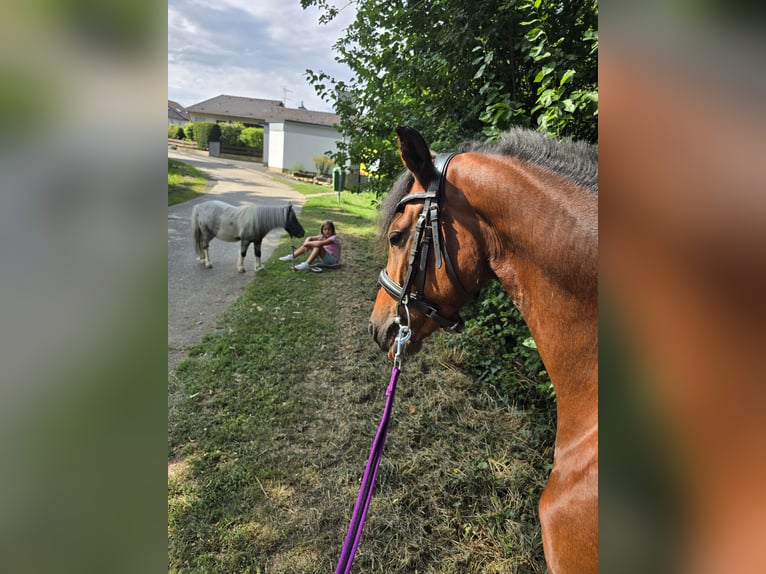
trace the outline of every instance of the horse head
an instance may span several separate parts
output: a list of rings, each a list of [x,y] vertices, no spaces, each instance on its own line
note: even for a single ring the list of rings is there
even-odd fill
[[[298,219],[290,202],[286,209],[286,215],[284,228],[292,237],[300,238],[305,235],[305,231]]]
[[[463,324],[456,312],[470,297],[463,285],[468,284],[478,290],[477,274],[480,249],[476,240],[476,222],[463,216],[472,212],[465,199],[446,177],[447,165],[453,156],[438,161],[444,165],[435,166],[435,158],[422,136],[411,128],[397,127],[400,155],[407,170],[394,186],[383,207],[385,236],[388,244],[388,262],[379,279],[381,285],[370,320],[369,330],[379,346],[393,358],[395,336],[400,324],[405,323],[413,333],[406,350],[412,354],[421,348],[423,340],[440,327],[459,330]]]

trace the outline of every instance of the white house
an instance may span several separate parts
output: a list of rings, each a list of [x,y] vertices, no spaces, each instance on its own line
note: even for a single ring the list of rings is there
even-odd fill
[[[265,119],[263,164],[273,171],[292,171],[299,166],[304,170],[315,171],[314,158],[335,151],[342,138],[336,126],[339,122],[339,117],[333,114],[297,109],[282,109],[278,115]]]

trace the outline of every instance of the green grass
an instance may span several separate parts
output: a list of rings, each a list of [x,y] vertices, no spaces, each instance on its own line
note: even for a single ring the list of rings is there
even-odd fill
[[[308,196],[312,195],[330,193],[333,191],[331,186],[326,186],[309,183],[304,183],[289,181],[287,181],[288,185],[297,191]],[[335,192],[336,204],[337,202],[337,192]]]
[[[174,205],[192,199],[206,190],[208,186],[208,179],[203,172],[185,163],[172,159],[168,158],[168,205]]]
[[[376,278],[386,256],[375,250],[373,195],[343,193],[341,205],[335,196],[308,197],[300,218],[310,235],[327,219],[334,220],[342,243],[342,267],[319,274],[296,272],[276,258],[290,251],[286,239],[242,295],[226,312],[217,329],[203,340],[169,377],[168,424],[168,500],[169,572],[325,573],[334,569],[357,494],[358,485],[385,400],[391,365],[366,332],[377,289]],[[418,355],[405,359],[388,440],[354,570],[367,573],[416,572],[445,573],[490,572],[536,573],[545,571],[536,507],[552,459],[552,422],[546,413],[521,412],[499,404],[481,384],[456,368],[445,335],[431,338]]]

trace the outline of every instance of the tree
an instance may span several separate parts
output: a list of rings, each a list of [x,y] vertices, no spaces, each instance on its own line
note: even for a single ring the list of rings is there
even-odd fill
[[[402,168],[396,149],[394,127],[403,123],[419,129],[435,151],[451,151],[467,139],[492,140],[512,125],[531,127],[553,135],[597,142],[598,93],[597,89],[598,13],[597,0],[489,0],[467,3],[461,0],[349,0],[356,8],[356,19],[334,45],[337,61],[348,65],[355,77],[349,82],[338,81],[321,71],[306,70],[307,77],[321,97],[335,106],[344,138],[333,158],[337,165],[363,164],[372,172],[371,183],[377,193],[385,193]],[[467,332],[491,333],[500,348],[492,350],[474,337],[462,338],[460,344],[468,346],[466,356],[478,358],[468,367],[478,369],[480,378],[507,396],[515,389],[517,401],[530,394],[529,389],[543,390],[543,396],[552,397],[552,386],[541,366],[528,329],[497,282],[485,288],[479,307],[467,322]],[[302,7],[316,6],[321,12],[320,22],[330,22],[341,10],[329,0],[301,0]]]
[[[375,167],[373,182],[379,193],[385,192],[402,166],[397,156],[393,128],[400,123],[417,127],[437,152],[452,149],[466,139],[492,139],[513,124],[532,127],[551,134],[597,141],[597,2],[593,0],[556,1],[548,0],[490,0],[470,4],[457,0],[432,0],[425,2],[374,0],[355,0],[356,19],[335,44],[336,60],[349,66],[355,77],[349,82],[338,81],[321,71],[306,70],[307,77],[321,97],[335,106],[344,138],[333,158],[338,166],[349,162]],[[303,7],[315,6],[322,12],[320,23],[332,20],[340,10],[328,0],[300,0]]]

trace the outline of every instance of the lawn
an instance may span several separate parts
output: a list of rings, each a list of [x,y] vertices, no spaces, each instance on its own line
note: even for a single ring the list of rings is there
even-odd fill
[[[376,247],[374,197],[343,192],[341,204],[334,195],[308,197],[300,217],[309,235],[318,231],[322,220],[334,220],[342,245],[342,267],[320,273],[296,272],[276,257],[290,252],[287,238],[211,332],[168,377],[168,555],[170,572],[328,573],[334,570],[357,494],[360,479],[383,407],[391,366],[366,331],[377,290],[376,277],[386,258]],[[418,355],[405,358],[389,435],[365,529],[353,568],[360,573],[416,572],[443,573],[497,572],[545,573],[536,506],[552,460],[553,432],[550,414],[519,410],[501,402],[477,380],[464,373],[446,334],[431,338]]]
[[[192,199],[198,195],[205,192],[208,187],[209,183],[208,179],[203,172],[183,162],[168,158],[168,205],[174,205]]]

